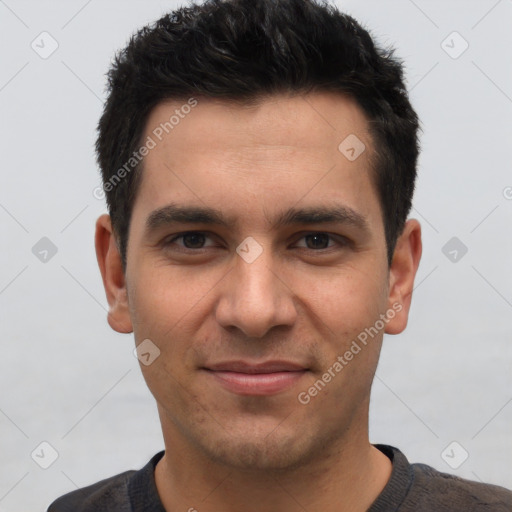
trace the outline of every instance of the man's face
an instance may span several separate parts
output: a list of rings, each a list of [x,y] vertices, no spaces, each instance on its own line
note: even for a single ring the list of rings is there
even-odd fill
[[[351,100],[338,95],[317,93],[300,97],[274,96],[252,107],[201,99],[193,109],[179,109],[184,102],[170,101],[158,105],[149,116],[143,141],[149,136],[157,143],[145,158],[143,174],[132,213],[127,252],[126,285],[130,320],[137,344],[148,338],[161,352],[149,366],[141,365],[146,382],[156,399],[166,440],[235,467],[282,468],[305,462],[350,435],[352,439],[365,434],[370,387],[378,359],[384,329],[378,319],[392,308],[383,221],[369,161],[372,145],[363,111]],[[212,223],[205,217],[172,216],[181,208],[215,210],[226,224]],[[374,334],[352,351],[353,358],[343,357],[361,333],[372,326]],[[183,114],[167,135],[155,130],[174,115],[177,108]],[[306,213],[336,211],[342,215],[328,219]],[[308,391],[330,369],[331,380]],[[337,148],[348,135],[348,147]],[[354,160],[361,149],[360,141],[367,148]]]

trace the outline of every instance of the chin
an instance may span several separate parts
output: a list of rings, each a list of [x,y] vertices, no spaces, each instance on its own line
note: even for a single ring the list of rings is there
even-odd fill
[[[271,428],[253,428],[233,432],[210,430],[207,436],[198,437],[196,441],[203,452],[212,460],[219,464],[240,470],[288,471],[306,464],[319,454],[321,442],[313,437],[309,439],[304,437],[304,432],[294,424],[296,430],[291,431],[278,425]]]
[[[252,442],[246,439],[238,441],[232,439],[230,442],[223,442],[209,450],[205,447],[210,458],[216,462],[223,465],[241,470],[256,470],[279,471],[288,470],[294,467],[300,466],[303,458],[301,453],[292,452],[286,447],[276,443]]]

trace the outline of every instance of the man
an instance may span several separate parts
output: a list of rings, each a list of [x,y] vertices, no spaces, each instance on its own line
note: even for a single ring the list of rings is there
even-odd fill
[[[421,251],[421,229],[417,220],[408,219],[416,175],[418,119],[408,100],[400,63],[378,47],[355,20],[326,5],[304,0],[214,0],[166,15],[153,26],[142,28],[118,56],[109,74],[109,94],[99,126],[97,152],[110,214],[97,219],[95,248],[109,304],[108,324],[119,333],[133,333],[144,377],[157,402],[166,447],[141,470],[123,473],[62,497],[50,506],[49,511],[320,511],[511,511],[512,493],[504,488],[463,480],[421,464],[411,465],[397,447],[370,444],[368,437],[369,398],[384,333],[397,334],[405,330]]]

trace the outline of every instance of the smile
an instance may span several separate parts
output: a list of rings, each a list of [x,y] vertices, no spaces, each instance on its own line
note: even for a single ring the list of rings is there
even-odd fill
[[[239,362],[224,363],[213,365],[203,369],[219,384],[227,390],[236,394],[243,395],[262,396],[276,394],[290,388],[299,381],[308,370],[305,368],[293,363],[283,362],[271,362],[253,365],[243,362]]]

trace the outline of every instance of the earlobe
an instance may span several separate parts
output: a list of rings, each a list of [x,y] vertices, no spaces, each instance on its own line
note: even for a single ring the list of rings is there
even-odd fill
[[[414,281],[421,257],[422,252],[421,227],[418,221],[414,219],[410,219],[406,223],[403,231],[400,237],[398,238],[389,272],[389,286],[388,307],[396,312],[394,316],[387,324],[385,331],[388,334],[399,334],[406,328],[408,319],[414,285]]]
[[[102,278],[109,307],[108,318],[109,325],[116,331],[122,333],[129,333],[133,331],[131,319],[129,311],[125,277],[120,254],[117,245],[112,227],[110,216],[106,214],[99,217],[96,223],[95,241],[96,255]]]

